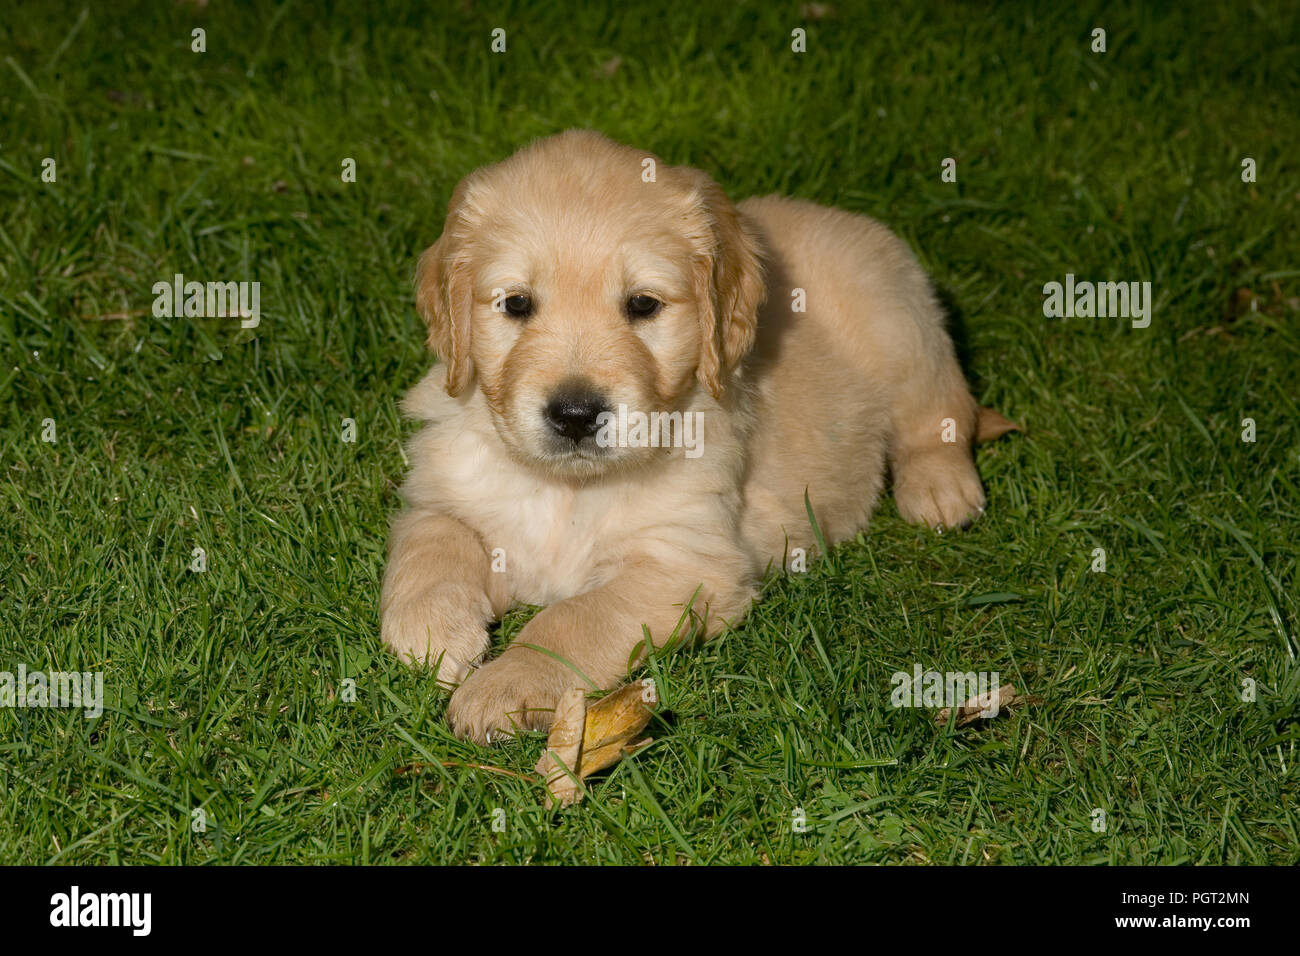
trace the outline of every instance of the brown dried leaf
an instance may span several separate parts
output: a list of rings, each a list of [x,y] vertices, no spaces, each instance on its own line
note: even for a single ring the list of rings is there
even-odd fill
[[[978,720],[991,718],[1011,707],[1037,702],[1036,699],[1018,695],[1015,687],[1009,684],[1000,686],[997,691],[972,697],[956,708],[956,727],[964,727]],[[947,726],[951,712],[950,708],[942,708],[935,717],[935,722],[941,726]],[[996,712],[986,713],[995,706]]]
[[[557,802],[564,807],[580,799],[578,783],[575,779],[580,766],[580,760],[586,716],[585,694],[581,688],[575,688],[566,692],[556,706],[555,717],[547,742],[547,746],[535,769],[544,776],[549,795],[547,799],[548,808]]]
[[[645,745],[648,741],[635,740],[648,723],[657,701],[652,682],[641,681],[628,684],[589,706],[584,693],[579,687],[566,692],[557,706],[555,719],[547,743],[547,747],[536,767],[537,772],[545,777],[548,792],[546,806],[568,806],[581,800],[586,792],[578,783],[589,775],[613,765],[625,754]]]

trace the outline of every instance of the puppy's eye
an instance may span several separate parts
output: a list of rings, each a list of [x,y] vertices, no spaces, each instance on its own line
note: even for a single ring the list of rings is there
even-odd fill
[[[527,318],[533,313],[533,304],[530,296],[523,294],[516,294],[505,298],[503,303],[505,314],[515,318]]]
[[[632,319],[644,319],[652,317],[659,312],[663,303],[648,295],[639,294],[631,296],[627,301],[626,308],[628,317]]]

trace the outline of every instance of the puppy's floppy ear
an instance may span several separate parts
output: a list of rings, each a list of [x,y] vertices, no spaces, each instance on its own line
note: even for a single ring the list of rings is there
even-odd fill
[[[697,258],[695,282],[701,322],[701,354],[697,376],[715,398],[720,397],[726,376],[753,346],[757,328],[757,310],[767,295],[763,275],[762,247],[758,236],[715,182],[705,174],[692,170],[695,179],[692,185],[699,206],[709,221],[712,235],[708,250]]]
[[[428,345],[446,365],[446,391],[454,396],[462,392],[472,376],[473,368],[469,353],[471,329],[472,294],[468,252],[466,245],[469,229],[466,210],[470,179],[466,178],[458,184],[450,200],[444,230],[440,238],[420,256],[416,271],[415,288],[417,309],[429,328]]]

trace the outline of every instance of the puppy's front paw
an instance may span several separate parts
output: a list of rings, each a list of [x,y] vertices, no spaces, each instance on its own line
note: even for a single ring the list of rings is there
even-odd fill
[[[922,523],[938,530],[965,527],[984,511],[986,500],[977,471],[968,454],[955,448],[938,450],[911,456],[899,467],[895,476],[894,495],[900,515],[910,523]]]
[[[438,665],[438,683],[450,687],[464,680],[471,666],[485,655],[491,642],[485,626],[486,598],[477,603],[463,588],[445,585],[419,595],[411,595],[385,603],[381,621],[381,636],[386,646],[408,663]]]
[[[547,731],[553,723],[556,704],[569,685],[578,686],[581,682],[577,676],[543,655],[525,649],[507,650],[500,658],[474,671],[453,694],[447,710],[447,718],[457,736],[483,744],[523,729]]]

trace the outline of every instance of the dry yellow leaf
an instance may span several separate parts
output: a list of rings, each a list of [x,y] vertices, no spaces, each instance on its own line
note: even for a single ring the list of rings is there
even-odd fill
[[[1029,703],[1038,703],[1037,699],[1019,695],[1014,685],[1001,685],[997,690],[973,697],[956,707],[956,727],[964,727],[981,719],[988,719],[1010,708]],[[935,715],[935,722],[941,726],[947,725],[950,715],[950,708],[944,708]]]
[[[648,723],[658,700],[653,681],[647,679],[629,684],[589,705],[582,688],[575,688],[565,693],[557,706],[555,719],[547,741],[547,747],[536,767],[537,772],[544,776],[548,791],[546,807],[571,805],[586,796],[579,782],[591,774],[614,764],[625,754],[646,745],[650,740],[635,740]]]

